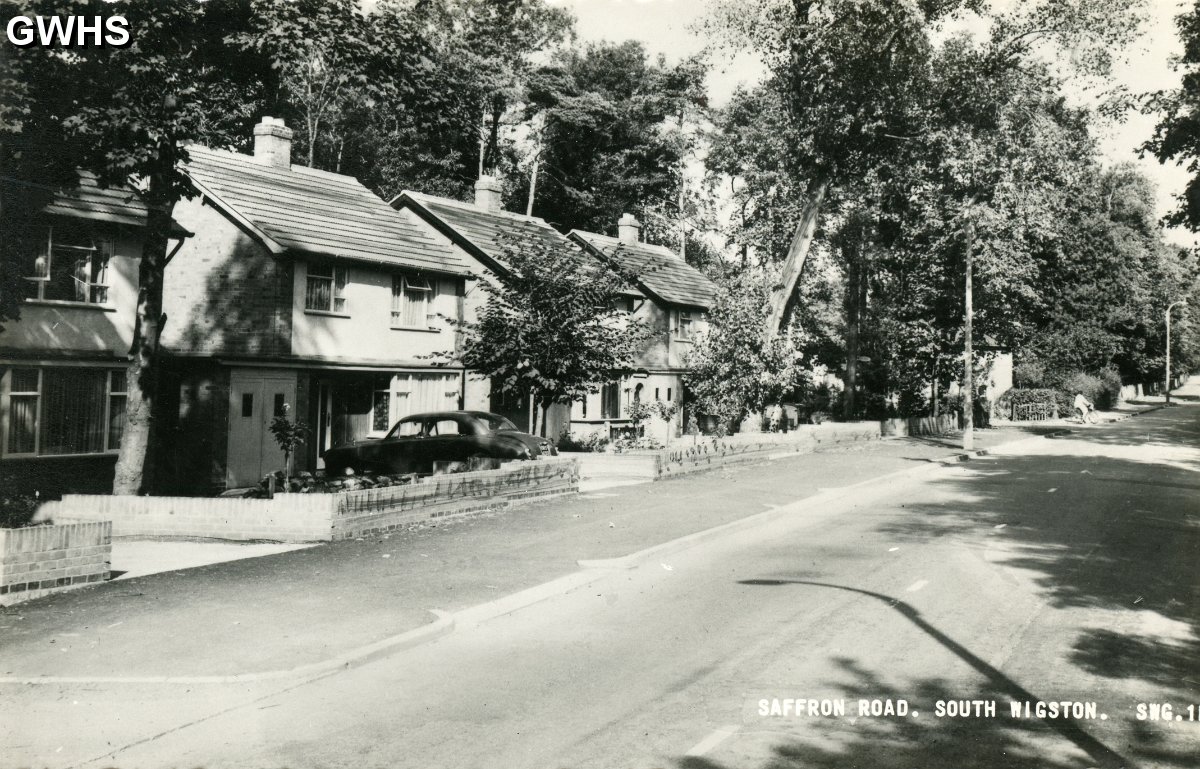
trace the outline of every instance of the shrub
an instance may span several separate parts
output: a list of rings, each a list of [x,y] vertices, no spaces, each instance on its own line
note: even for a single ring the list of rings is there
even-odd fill
[[[582,452],[604,452],[609,444],[609,439],[597,433],[591,433],[583,437],[579,437],[565,430],[558,441],[558,448],[563,451]]]
[[[663,444],[654,438],[649,436],[635,437],[624,436],[611,441],[611,449],[613,453],[624,453],[629,451],[642,450],[656,450],[664,448]]]
[[[1047,388],[1014,388],[1007,391],[999,400],[998,406],[1005,414],[1009,414],[1014,406],[1030,404],[1042,404],[1049,408],[1056,406],[1061,417],[1071,414],[1072,404],[1072,397],[1063,391]]]
[[[19,528],[31,525],[33,517],[41,501],[38,497],[30,495],[0,496],[0,528]]]
[[[1063,381],[1063,388],[1071,397],[1076,393],[1082,393],[1100,409],[1112,408],[1119,400],[1121,384],[1120,374],[1112,368],[1105,368],[1097,376],[1083,372],[1074,372]]]
[[[1031,360],[1016,364],[1013,369],[1013,383],[1015,387],[1026,389],[1031,388],[1044,388],[1046,384],[1045,367],[1039,362]]]

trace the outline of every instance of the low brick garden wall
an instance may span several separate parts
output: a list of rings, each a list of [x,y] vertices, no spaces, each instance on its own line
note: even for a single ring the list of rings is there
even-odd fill
[[[415,484],[335,493],[281,494],[269,499],[65,495],[61,501],[43,504],[36,519],[65,523],[111,521],[111,537],[208,538],[230,540],[266,540],[286,542],[314,542],[339,540],[392,529],[422,521],[503,508],[520,501],[550,497],[578,491],[579,465],[570,458],[554,458],[528,462],[509,463],[499,469],[435,476]]]
[[[37,526],[15,529],[0,529],[0,604],[8,605],[64,590],[80,587],[106,580],[110,572],[112,527],[109,521],[77,524]]]
[[[960,427],[957,413],[939,415],[937,418],[929,417],[917,417],[905,419],[894,419],[886,420],[881,423],[882,434],[889,437],[894,436],[941,435],[957,431]]]
[[[591,453],[571,454],[580,460],[582,476],[590,479],[605,478],[642,478],[650,480],[696,472],[718,466],[758,461],[783,453],[806,453],[834,446],[877,440],[883,435],[879,422],[856,422],[852,423],[826,423],[819,425],[803,425],[787,433],[742,433],[722,438],[699,437],[692,445],[678,445],[665,449],[650,451],[633,451],[621,454]]]

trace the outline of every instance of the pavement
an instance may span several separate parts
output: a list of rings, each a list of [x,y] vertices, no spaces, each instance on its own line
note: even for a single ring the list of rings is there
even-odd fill
[[[653,483],[616,487],[391,534],[123,579],[0,609],[0,681],[81,679],[142,680],[182,678],[214,681],[318,671],[449,631],[448,615],[478,606],[508,607],[535,600],[588,579],[579,563],[619,558],[742,520],[809,497],[822,502],[863,481],[920,469],[957,453],[957,436],[891,439],[805,455],[793,455],[763,464],[731,467]],[[1061,429],[1036,426],[977,430],[976,448],[983,449]],[[114,559],[114,569],[134,571],[133,564]],[[246,546],[224,545],[222,558]]]

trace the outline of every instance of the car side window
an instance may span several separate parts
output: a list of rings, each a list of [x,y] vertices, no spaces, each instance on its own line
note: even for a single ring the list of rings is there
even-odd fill
[[[436,421],[430,432],[431,435],[448,436],[458,435],[462,434],[458,421],[447,419]]]
[[[409,422],[402,422],[398,423],[392,437],[414,437],[420,435],[423,431],[424,424],[420,421],[413,421]]]

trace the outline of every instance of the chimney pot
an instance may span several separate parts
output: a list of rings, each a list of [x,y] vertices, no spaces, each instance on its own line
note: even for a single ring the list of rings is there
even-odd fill
[[[257,162],[273,167],[287,169],[291,167],[291,147],[293,135],[293,131],[287,128],[283,118],[263,117],[261,122],[254,127],[254,149],[253,156]]]
[[[482,175],[475,184],[475,206],[490,212],[498,212],[502,209],[501,200],[503,186],[499,178],[489,175]]]
[[[635,244],[640,242],[640,238],[641,224],[634,215],[627,213],[620,218],[618,225],[618,237],[621,242]]]

